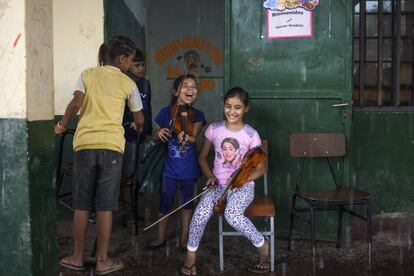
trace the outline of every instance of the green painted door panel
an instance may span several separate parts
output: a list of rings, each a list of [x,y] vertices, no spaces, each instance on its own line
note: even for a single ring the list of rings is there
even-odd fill
[[[246,118],[249,123],[260,132],[261,137],[269,140],[269,170],[270,192],[277,205],[277,228],[279,232],[287,232],[291,198],[296,179],[298,160],[289,156],[289,135],[295,132],[340,132],[345,134],[348,148],[350,148],[351,109],[352,65],[352,1],[339,0],[335,1],[321,1],[313,13],[313,38],[277,39],[271,40],[267,39],[266,13],[262,0],[227,0],[226,6],[225,55],[226,59],[225,72],[225,88],[240,86],[246,89],[251,97],[251,106]],[[302,188],[321,189],[335,186],[331,180],[328,167],[324,162],[307,162]],[[330,238],[336,234],[337,215],[328,214],[317,215],[317,238]],[[350,172],[350,157],[348,153],[346,158],[335,160],[335,167],[342,183],[349,186]],[[302,224],[298,223],[299,232],[309,234],[309,229]],[[343,107],[334,107],[340,103],[348,103]]]
[[[313,13],[313,30],[314,34],[312,38],[292,39],[267,39],[267,16],[261,0],[243,0],[241,1],[231,1],[230,58],[231,62],[229,73],[230,82],[248,88],[250,92],[267,95],[272,95],[280,93],[285,96],[302,97],[310,95],[314,96],[349,97],[350,77],[350,60],[352,43],[350,33],[352,6],[345,1],[322,1]]]
[[[406,112],[365,112],[359,111],[353,113],[353,136],[354,146],[352,147],[353,155],[353,163],[352,161],[353,172],[352,181],[361,188],[371,193],[372,210],[374,214],[400,212],[404,214],[408,214],[412,217],[414,213],[414,174],[413,170],[414,158],[414,113]]]

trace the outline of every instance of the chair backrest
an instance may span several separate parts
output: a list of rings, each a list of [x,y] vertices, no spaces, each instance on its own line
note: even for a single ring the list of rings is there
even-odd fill
[[[306,158],[321,157],[325,157],[329,167],[334,184],[339,188],[339,185],[335,170],[329,157],[342,157],[346,155],[345,144],[345,136],[341,133],[294,133],[290,135],[290,155],[293,157],[300,157],[301,159],[298,169],[298,175],[296,183],[296,189],[299,190],[304,166],[304,162]]]
[[[267,195],[268,193],[268,156],[269,158],[268,151],[268,141],[264,139],[262,141],[262,147],[267,156],[266,161],[266,171],[264,175],[263,174],[264,191],[264,195]]]
[[[345,155],[345,136],[341,133],[294,133],[290,135],[290,155],[293,157],[339,157]]]

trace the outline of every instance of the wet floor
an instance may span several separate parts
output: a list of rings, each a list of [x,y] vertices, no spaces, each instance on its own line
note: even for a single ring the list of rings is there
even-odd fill
[[[267,273],[261,275],[278,275],[289,276],[316,275],[327,276],[331,275],[344,276],[355,276],[359,275],[376,276],[403,276],[414,275],[414,250],[408,245],[383,242],[385,240],[374,235],[372,247],[372,258],[371,271],[368,267],[366,241],[355,241],[343,248],[336,249],[334,242],[317,242],[316,259],[313,261],[309,240],[296,240],[293,245],[293,251],[286,251],[287,243],[285,239],[277,238],[275,242],[275,272]],[[110,274],[114,276],[123,275],[179,275],[178,271],[184,259],[185,251],[179,245],[179,215],[173,216],[170,221],[168,242],[165,246],[155,251],[148,251],[144,249],[148,241],[156,238],[156,227],[144,232],[143,227],[153,221],[155,214],[149,215],[148,209],[146,213],[147,221],[139,221],[139,231],[136,237],[133,225],[127,227],[123,225],[121,215],[115,219],[110,250],[110,256],[120,257],[127,265],[123,270]],[[246,271],[257,259],[257,253],[254,247],[243,237],[237,236],[224,238],[224,271],[220,273],[218,251],[218,234],[217,217],[213,217],[208,225],[199,249],[199,257],[197,263],[198,275],[256,275]],[[72,239],[70,218],[62,219],[58,224],[59,258],[71,252],[73,244]],[[72,272],[66,269],[60,268],[60,275],[70,276],[93,275],[94,259],[89,257],[95,240],[94,224],[89,228],[85,255],[87,272]]]
[[[314,265],[312,261],[312,256],[308,241],[296,241],[292,253],[286,250],[287,241],[277,238],[275,255],[276,271],[265,275],[367,275],[380,276],[391,275],[395,276],[404,275],[414,275],[414,270],[410,265],[414,259],[412,250],[377,243],[373,242],[373,260],[371,272],[368,271],[366,252],[366,244],[362,242],[355,242],[348,248],[336,249],[334,243],[319,242]],[[143,249],[149,239],[154,237],[154,233],[143,233],[141,228],[136,237],[132,228],[126,228],[119,223],[114,226],[110,254],[121,258],[128,265],[125,269],[111,275],[178,275],[177,271],[183,260],[185,252],[179,245],[179,233],[170,232],[170,238],[165,246],[156,251],[147,251]],[[213,218],[207,230],[199,251],[199,259],[197,263],[198,270],[200,275],[251,275],[246,268],[256,260],[257,254],[253,247],[242,237],[225,237],[225,271],[220,274],[218,260],[218,249],[217,226]],[[71,252],[72,242],[70,235],[61,235],[59,239],[60,257]],[[86,263],[89,271],[81,273],[75,273],[62,269],[62,275],[93,275],[93,268],[94,262],[93,258],[88,257]],[[93,245],[94,237],[91,233],[88,239],[87,246],[89,255]]]

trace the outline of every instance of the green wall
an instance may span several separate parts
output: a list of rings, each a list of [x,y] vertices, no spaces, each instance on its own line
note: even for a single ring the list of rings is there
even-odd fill
[[[225,87],[241,86],[247,90],[251,97],[251,104],[247,119],[250,124],[259,131],[261,137],[269,140],[269,191],[277,205],[276,228],[280,236],[286,236],[288,231],[290,206],[297,173],[298,159],[289,156],[289,136],[296,132],[343,132],[349,141],[352,122],[350,105],[345,107],[334,107],[340,103],[350,103],[352,91],[352,18],[353,14],[351,1],[321,1],[312,14],[313,36],[308,38],[267,39],[267,12],[263,7],[263,1],[253,0],[227,0],[226,5],[225,51],[226,55],[225,72]],[[307,162],[302,187],[315,189],[335,187],[330,177],[329,169],[323,159],[315,162]],[[336,236],[337,213],[323,212],[316,216],[317,239],[329,239]],[[350,184],[350,153],[343,161],[338,160],[338,173],[345,186]],[[295,231],[298,235],[310,236],[309,226],[297,219]]]
[[[36,121],[27,123],[28,129],[27,128],[29,151],[29,182],[31,229],[32,249],[34,253],[32,261],[32,269],[33,275],[57,275],[57,247],[56,224],[56,212],[55,183],[54,179],[55,173],[54,137],[53,128],[53,121]]]
[[[352,165],[353,169],[352,178],[353,183],[358,187],[367,191],[371,192],[371,199],[374,215],[383,212],[401,212],[408,213],[412,216],[414,213],[414,113],[380,112],[363,112],[359,111],[353,113]]]
[[[2,275],[57,275],[57,260],[54,183],[54,142],[52,126],[53,121],[44,121],[30,122],[18,119],[0,119],[0,153],[2,157],[0,165],[1,176],[0,181],[1,194],[0,199],[1,208],[0,215],[0,235],[2,239],[2,245],[0,251],[0,270]]]
[[[0,166],[1,176],[0,181],[1,195],[0,200],[1,204],[0,221],[1,221],[0,234],[2,238],[2,245],[0,249],[1,254],[0,271],[7,271],[7,275],[31,275],[31,270],[32,248],[30,236],[30,229],[29,188],[27,184],[28,180],[27,143],[26,121],[17,119],[0,119],[0,152],[2,156]]]

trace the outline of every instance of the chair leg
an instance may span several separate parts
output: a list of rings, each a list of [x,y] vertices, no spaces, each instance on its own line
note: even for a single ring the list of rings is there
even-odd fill
[[[340,246],[342,235],[342,228],[343,212],[343,208],[341,205],[339,209],[338,227],[337,238],[337,242],[336,247],[339,248],[340,248]]]
[[[289,252],[291,250],[292,232],[293,232],[294,222],[295,210],[296,194],[294,194],[292,198],[291,209],[290,215],[289,230],[288,248]]]
[[[311,243],[313,259],[315,259],[316,252],[315,243],[315,212],[313,206],[310,206],[309,211],[310,211],[310,215],[311,231]]]
[[[220,271],[223,271],[224,269],[224,252],[223,243],[223,217],[221,216],[219,216],[219,253]]]
[[[372,233],[372,225],[371,212],[369,200],[367,199],[365,203],[366,203],[366,217],[367,227],[366,225],[367,235],[368,253],[368,269],[370,272],[371,268],[371,251]]]
[[[275,232],[274,231],[274,217],[270,217],[270,233],[271,231],[270,240],[270,258],[271,269],[272,273],[274,270],[274,252],[275,248],[274,239]]]
[[[134,180],[134,192],[135,190],[134,203],[133,207],[134,209],[134,218],[135,234],[137,237],[138,233],[138,221],[139,217],[138,212],[138,202],[139,192],[138,188],[139,186],[136,180]]]
[[[63,169],[59,175],[59,177],[56,182],[56,199],[59,199],[60,191],[61,186],[64,178],[64,174]]]

